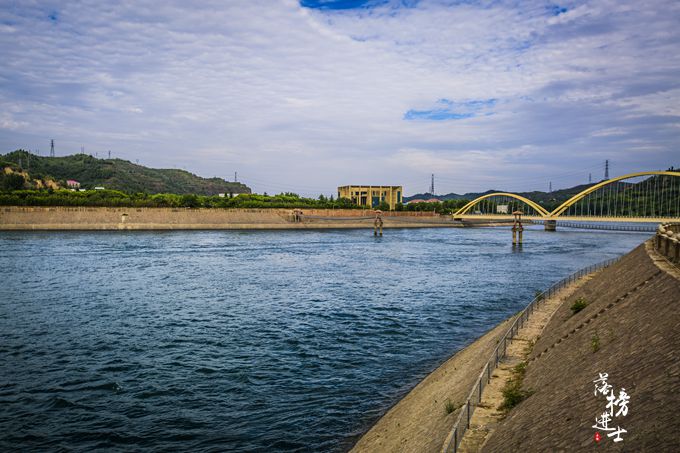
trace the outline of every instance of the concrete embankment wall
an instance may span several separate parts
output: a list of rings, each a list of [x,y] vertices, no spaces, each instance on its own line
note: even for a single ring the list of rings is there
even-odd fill
[[[0,230],[146,230],[199,229],[296,229],[319,228],[372,228],[373,224],[372,211],[356,210],[303,209],[304,217],[302,222],[294,222],[292,209],[255,209],[157,208],[91,207],[15,207],[0,207]],[[441,218],[430,213],[393,212],[384,214],[385,228],[439,226],[457,226],[450,218]]]
[[[498,426],[481,450],[492,452],[523,451],[527,452],[564,451],[680,451],[680,418],[677,414],[680,404],[680,270],[655,251],[650,240],[586,283],[559,307],[530,354],[523,387],[535,393],[514,408]],[[595,419],[604,413],[607,401],[603,395],[595,395],[593,382],[600,373],[608,373],[608,383],[614,386],[616,397],[623,388],[630,397],[627,416],[614,417],[608,426],[627,430],[620,443],[614,443],[606,431],[598,430],[603,437],[598,446],[595,441]],[[589,304],[581,311],[572,315],[571,306],[580,297]]]

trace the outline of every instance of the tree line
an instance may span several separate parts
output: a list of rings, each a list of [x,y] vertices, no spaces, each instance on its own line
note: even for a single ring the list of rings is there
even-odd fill
[[[190,194],[168,194],[128,193],[110,189],[100,190],[74,191],[62,189],[18,189],[21,176],[16,174],[16,177],[4,178],[9,184],[0,185],[0,206],[51,206],[130,207],[215,208],[298,208],[321,209],[370,209],[356,205],[351,199],[320,196],[316,198],[306,198],[290,192],[276,195],[258,194],[239,194],[235,196],[209,196]],[[448,200],[441,202],[425,203],[397,204],[394,210],[419,212],[426,211],[442,214],[450,214],[464,205],[469,200]],[[390,208],[387,203],[383,202],[374,208],[389,212]]]
[[[190,194],[166,194],[129,193],[113,190],[98,190],[78,191],[45,189],[47,190],[7,190],[0,193],[0,205],[9,206],[80,206],[103,207],[156,207],[217,208],[306,208],[329,209],[348,209],[359,208],[349,200],[344,198],[336,199],[321,196],[317,199],[301,197],[293,193],[284,193],[276,195],[242,194],[235,196],[209,196]]]

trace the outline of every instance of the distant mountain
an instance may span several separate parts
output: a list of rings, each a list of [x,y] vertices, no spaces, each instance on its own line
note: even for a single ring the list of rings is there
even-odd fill
[[[577,185],[573,187],[549,192],[536,191],[530,192],[520,192],[516,194],[548,207],[559,204],[596,183],[590,184]],[[426,199],[436,198],[442,201],[454,199],[465,199],[472,200],[484,195],[497,192],[508,192],[503,190],[488,190],[488,191],[477,193],[469,193],[461,194],[451,193],[444,195],[434,195],[427,193],[421,193],[410,196],[404,197],[405,202],[417,199]]]
[[[442,201],[450,199],[463,199],[467,196],[453,193],[450,193],[446,195],[435,195],[428,193],[419,193],[417,194],[403,197],[404,202],[406,202],[418,199],[424,200],[428,200],[432,198],[436,198]]]
[[[28,172],[32,178],[39,179],[50,178],[60,182],[63,188],[66,180],[77,180],[83,188],[93,188],[97,186],[133,193],[137,192],[212,195],[220,193],[251,193],[251,189],[242,183],[230,182],[220,178],[203,178],[184,170],[176,169],[153,169],[121,159],[100,159],[84,154],[78,154],[60,157],[51,157],[39,156],[20,150],[0,156],[0,166],[5,162]]]

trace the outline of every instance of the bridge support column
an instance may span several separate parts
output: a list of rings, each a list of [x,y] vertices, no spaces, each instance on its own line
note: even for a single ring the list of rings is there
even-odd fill
[[[545,231],[556,231],[556,220],[545,220],[544,223]]]

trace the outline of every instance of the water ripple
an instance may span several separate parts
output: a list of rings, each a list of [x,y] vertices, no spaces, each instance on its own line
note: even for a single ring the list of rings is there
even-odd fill
[[[520,309],[537,290],[580,268],[627,251],[646,237],[635,233],[546,232],[528,228],[522,253],[512,253],[507,229],[423,230],[390,230],[378,241],[368,231],[236,232],[0,232],[0,267],[3,271],[0,300],[0,450],[43,451],[87,451],[104,448],[119,451],[343,451],[389,407],[447,357],[498,322]]]

